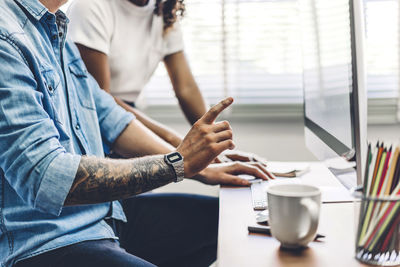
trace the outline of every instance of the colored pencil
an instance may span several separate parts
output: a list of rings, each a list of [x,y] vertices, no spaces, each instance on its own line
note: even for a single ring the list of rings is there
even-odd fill
[[[386,251],[389,245],[389,241],[390,241],[393,235],[395,229],[400,222],[400,214],[398,214],[396,219],[394,223],[392,224],[388,233],[385,238],[382,246],[381,249],[382,252]]]
[[[378,142],[375,149],[372,152],[372,158],[371,163],[369,169],[370,169],[368,175],[369,176],[367,180],[368,184],[367,185],[367,190],[365,194],[367,197],[370,193],[370,191],[373,177],[374,173],[375,165],[377,158],[379,147],[379,142]]]
[[[386,153],[386,147],[382,152],[377,173],[375,178],[375,182],[371,191],[371,192],[370,196],[375,197],[377,193],[380,181],[384,167],[387,151]],[[366,216],[363,222],[367,225],[364,227],[368,227],[371,223],[372,221],[373,223],[375,218],[374,216],[376,212],[375,211],[376,206],[375,203],[370,202],[367,209]],[[365,233],[364,230],[363,233]]]
[[[377,168],[378,156],[380,148],[379,142],[378,141],[376,148],[373,153],[372,161],[370,167],[368,182],[366,196],[368,196],[371,194],[372,182],[375,174],[376,176]],[[369,201],[365,206],[365,210],[363,211],[362,226],[360,234],[359,243],[360,247],[362,245],[361,242],[363,239],[367,231],[369,225],[369,221],[368,210],[370,206],[370,205]],[[368,220],[366,219],[367,217],[368,215]]]
[[[378,154],[376,159],[374,172],[373,177],[371,183],[371,188],[375,187],[374,186],[375,181],[378,171],[380,163],[381,158],[383,151],[383,141],[382,143],[378,150]]]
[[[372,158],[371,145],[370,143],[368,146],[367,157],[367,161],[365,169],[365,174],[363,184],[363,193],[366,194],[367,190],[368,181],[370,168]]]
[[[392,146],[391,146],[386,155],[386,157],[382,173],[382,175],[379,182],[378,188],[377,195],[380,195],[381,190],[382,192],[382,187],[384,183],[386,176],[389,164],[389,162],[391,155],[392,150]]]
[[[375,179],[372,192],[371,191],[371,196],[376,196],[382,176],[384,168],[385,168],[386,159],[387,155],[387,151],[385,147],[382,153],[379,166]]]
[[[376,194],[376,196],[381,196],[383,193],[382,186],[387,183],[386,175],[389,164],[389,162],[391,155],[392,145],[387,152],[388,153],[382,155],[382,162],[383,160],[385,161],[383,166],[382,173],[378,179],[377,177],[376,183],[378,187]],[[371,217],[371,221],[373,221],[378,218],[377,216],[378,214],[381,210],[381,202],[376,202],[378,203],[373,203],[372,213]]]
[[[391,190],[393,179],[395,172],[396,168],[397,160],[399,156],[400,148],[399,146],[397,146],[394,153],[392,158],[391,163],[388,179],[388,181],[387,185],[385,189],[384,195],[389,195],[391,192]]]
[[[392,187],[390,188],[395,188],[399,182],[400,174],[400,155],[397,160],[395,173],[393,179]],[[392,191],[393,193],[393,190]]]

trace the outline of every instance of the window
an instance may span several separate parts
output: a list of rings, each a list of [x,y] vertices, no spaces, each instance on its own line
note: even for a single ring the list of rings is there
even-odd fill
[[[369,116],[371,121],[385,121],[390,122],[396,120],[396,112],[398,113],[397,120],[400,121],[400,102],[398,102],[399,96],[399,22],[399,13],[398,0],[364,0],[366,33],[366,58],[367,80],[367,86],[369,102]]]
[[[222,1],[192,0],[187,2],[187,13],[182,22],[186,53],[198,83],[209,103],[215,103],[224,96],[231,95],[236,98],[236,104],[249,105],[260,105],[281,104],[288,108],[292,105],[302,105],[302,93],[301,54],[297,4],[297,0],[282,0],[278,1],[266,0],[228,0]],[[372,120],[391,121],[395,118],[398,107],[399,90],[398,81],[399,68],[398,49],[399,41],[398,0],[364,0],[365,18],[367,87],[369,100],[369,113]],[[149,105],[168,105],[176,103],[170,83],[163,66],[160,67],[144,92],[145,103]]]
[[[293,103],[298,104],[302,103],[301,56],[300,37],[298,29],[297,14],[297,4],[296,0],[276,1],[223,1],[191,0],[187,2],[187,14],[182,23],[186,51],[192,70],[203,93],[210,103],[215,103],[226,95],[234,96],[237,104],[281,104]],[[157,71],[144,93],[148,104],[163,104],[174,103],[172,90],[168,90],[171,86],[162,66]]]

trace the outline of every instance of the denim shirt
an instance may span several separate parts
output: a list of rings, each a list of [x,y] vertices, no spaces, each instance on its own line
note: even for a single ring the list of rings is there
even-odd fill
[[[103,143],[111,145],[134,117],[118,106],[110,95],[101,90],[96,82],[88,73],[75,45],[66,39],[68,20],[60,10],[53,15],[37,0],[0,0],[0,260],[1,266],[10,266],[17,261],[60,247],[86,240],[116,238],[112,230],[103,219],[108,216],[122,220],[127,220],[118,202],[68,207],[62,207],[72,184],[82,155],[92,155],[104,158]]]

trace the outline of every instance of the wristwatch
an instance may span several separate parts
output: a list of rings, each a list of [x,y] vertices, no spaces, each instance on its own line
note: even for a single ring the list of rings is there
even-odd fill
[[[179,182],[183,180],[184,176],[184,167],[183,156],[178,152],[171,152],[173,153],[166,154],[164,157],[164,161],[173,168],[174,171],[176,175],[176,179],[175,182]]]

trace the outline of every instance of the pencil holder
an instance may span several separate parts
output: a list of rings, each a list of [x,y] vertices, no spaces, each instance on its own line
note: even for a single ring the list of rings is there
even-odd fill
[[[356,259],[362,262],[369,264],[381,266],[393,266],[400,265],[400,196],[366,196],[360,192],[363,189],[358,188],[354,194],[356,197],[361,199],[359,218],[356,241]]]

